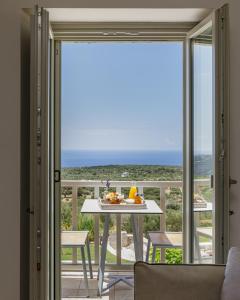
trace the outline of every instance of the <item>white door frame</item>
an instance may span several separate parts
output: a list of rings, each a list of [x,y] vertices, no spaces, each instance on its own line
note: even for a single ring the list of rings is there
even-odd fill
[[[32,21],[32,32],[31,71],[31,134],[30,138],[31,144],[31,161],[30,172],[31,176],[30,189],[31,201],[30,205],[31,219],[30,237],[31,241],[30,260],[30,296],[32,300],[60,299],[60,180],[60,106],[61,90],[60,86],[61,64],[61,42],[52,40],[49,48],[49,28],[48,13],[43,9],[36,8]],[[215,76],[216,80],[215,84],[216,88],[215,96],[218,100],[216,108],[221,119],[216,118],[216,138],[217,152],[215,166],[218,175],[215,180],[216,192],[220,205],[216,209],[216,224],[220,231],[216,233],[216,262],[225,262],[229,245],[228,238],[229,206],[228,202],[229,184],[228,114],[229,92],[228,57],[227,34],[228,26],[227,6],[216,11],[190,31],[184,43],[184,80],[185,84],[184,93],[184,154],[184,200],[185,209],[184,213],[185,251],[185,262],[191,262],[193,257],[193,221],[191,197],[192,193],[192,159],[191,155],[192,151],[191,82],[191,64],[190,41],[191,37],[204,27],[211,19],[215,25],[214,30],[215,42],[218,46],[214,52],[216,64]],[[166,32],[166,24],[162,27],[160,26],[159,32]],[[49,92],[49,73],[51,78],[50,95]],[[171,36],[170,31],[167,29],[167,38]],[[179,39],[174,35],[170,40]],[[81,39],[81,35],[74,39]],[[167,40],[164,36],[160,40]],[[153,40],[158,40],[155,36]]]

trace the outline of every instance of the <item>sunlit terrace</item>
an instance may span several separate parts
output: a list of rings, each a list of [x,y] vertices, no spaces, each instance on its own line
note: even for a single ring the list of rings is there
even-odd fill
[[[97,214],[93,215],[80,213],[83,204],[86,199],[93,200],[102,197],[106,182],[94,180],[62,180],[62,230],[67,231],[88,231],[90,244],[90,250],[93,272],[93,279],[89,279],[90,295],[97,297],[98,293],[98,269],[103,238],[104,220],[104,215]],[[182,232],[182,213],[183,209],[182,186],[182,181],[135,181],[139,193],[143,193],[146,200],[154,200],[161,209],[163,213],[158,215],[138,215],[139,226],[140,246],[142,248],[143,260],[146,260],[148,240],[148,233],[153,232],[176,233],[184,238],[184,232]],[[135,254],[133,233],[129,214],[111,214],[109,236],[107,245],[105,274],[103,288],[116,276],[123,275],[132,275],[135,258]],[[194,213],[195,219],[195,258],[196,262],[212,262],[212,210],[210,180],[206,179],[199,179],[194,181],[195,191]],[[65,297],[86,295],[86,288],[83,277],[82,270],[82,259],[78,248],[64,247],[61,252],[62,262],[62,296]],[[184,245],[174,245],[174,240],[172,245],[167,248],[165,246],[156,248],[155,258],[153,258],[153,246],[150,247],[149,258],[149,262],[183,263],[183,257]],[[107,297],[113,297],[112,294],[117,300],[117,293],[121,296],[124,290],[131,300],[133,296],[132,286],[121,282],[103,293]],[[111,181],[110,189],[124,194],[128,194],[132,181]]]

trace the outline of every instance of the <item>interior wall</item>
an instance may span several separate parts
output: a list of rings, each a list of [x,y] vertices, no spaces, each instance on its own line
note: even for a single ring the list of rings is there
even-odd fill
[[[213,8],[221,6],[226,1],[218,0],[140,0],[104,0],[100,1],[96,0],[37,0],[2,0],[0,4],[0,34],[1,38],[0,47],[0,115],[0,190],[1,194],[0,207],[0,234],[1,238],[0,257],[1,270],[0,275],[0,299],[9,300],[20,300],[20,275],[27,281],[27,278],[23,267],[20,274],[20,204],[21,198],[27,197],[25,193],[21,193],[21,178],[25,175],[21,171],[21,149],[24,151],[20,144],[21,136],[20,131],[21,119],[26,117],[21,112],[21,102],[20,41],[20,34],[21,8],[30,7],[37,3],[41,6],[52,7],[119,8]],[[240,128],[239,116],[240,112],[240,86],[239,82],[240,74],[240,20],[239,16],[240,6],[240,0],[229,0],[230,8],[230,88],[231,92],[230,109],[230,145],[231,149],[230,172],[232,178],[237,179],[239,183],[231,188],[230,202],[231,208],[234,212],[230,222],[230,239],[231,245],[240,245],[240,235],[239,231],[240,215],[240,140],[239,136]],[[27,103],[23,96],[23,108]],[[22,300],[26,300],[23,296]]]

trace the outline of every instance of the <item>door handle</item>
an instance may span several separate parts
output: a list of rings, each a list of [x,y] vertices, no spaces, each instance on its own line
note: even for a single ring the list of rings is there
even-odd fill
[[[214,186],[214,177],[212,174],[210,177],[210,187],[213,188]]]
[[[229,178],[229,186],[234,185],[232,184],[237,184],[238,183],[237,180],[233,179],[230,177]]]

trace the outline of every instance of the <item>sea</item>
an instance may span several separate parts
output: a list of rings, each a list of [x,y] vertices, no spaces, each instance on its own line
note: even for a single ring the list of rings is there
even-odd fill
[[[63,168],[85,167],[94,166],[119,165],[150,165],[173,166],[181,166],[183,161],[183,155],[181,151],[109,151],[75,150],[61,150],[61,163]]]

